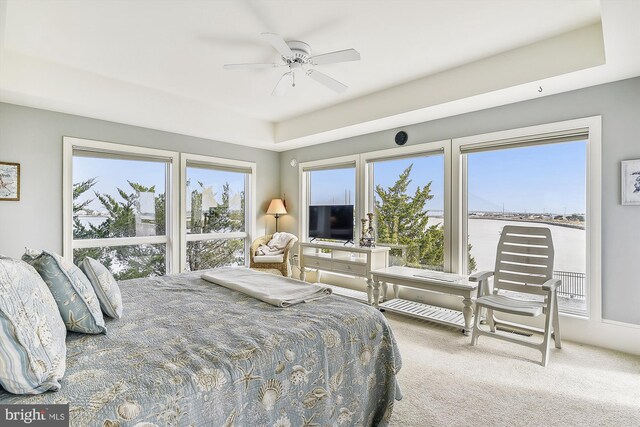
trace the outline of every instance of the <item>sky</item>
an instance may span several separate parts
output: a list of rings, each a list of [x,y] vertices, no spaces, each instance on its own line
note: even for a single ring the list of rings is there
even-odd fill
[[[96,199],[94,191],[115,196],[117,200],[121,200],[115,189],[120,188],[129,193],[133,193],[133,189],[128,185],[127,180],[149,187],[155,185],[156,195],[164,193],[165,189],[166,163],[134,160],[120,160],[84,157],[74,157],[73,166],[73,182],[77,183],[95,177],[97,181],[94,187],[83,195],[78,201],[81,202],[88,199],[94,199],[87,207],[94,210],[103,210],[101,203]],[[222,187],[227,181],[230,185],[231,196],[244,190],[244,174],[235,172],[222,171],[204,168],[188,167],[187,172],[187,179],[191,181],[190,189],[200,188],[198,181],[202,182],[207,187],[211,187],[217,202],[221,202]],[[187,210],[191,209],[189,197],[187,203]]]
[[[565,214],[586,212],[586,141],[507,149],[468,154],[468,165],[469,211],[502,211],[504,206],[505,212],[550,213]],[[410,177],[412,182],[407,190],[412,195],[418,185],[423,186],[432,180],[431,190],[434,198],[427,202],[426,208],[431,211],[442,211],[444,203],[444,155],[436,155],[427,157],[409,158],[374,163],[374,182],[386,188],[391,187],[408,165],[414,164]],[[355,168],[311,172],[311,204],[344,204],[345,191],[355,193]]]
[[[562,214],[585,213],[586,199],[586,141],[473,153],[468,155],[469,211],[502,211],[504,205],[505,212],[551,213]],[[115,189],[119,187],[131,192],[127,179],[146,186],[156,185],[156,195],[165,191],[165,164],[160,162],[74,157],[73,179],[75,183],[97,176],[98,181],[93,190],[104,193],[116,194]],[[426,208],[432,211],[442,211],[444,203],[444,155],[401,159],[374,163],[374,183],[387,188],[394,184],[400,174],[410,164],[414,165],[410,177],[412,181],[408,190],[412,195],[418,185],[422,187],[431,180],[433,199],[427,202]],[[311,172],[311,204],[344,204],[355,203],[355,168]],[[218,200],[224,182],[230,182],[233,193],[244,189],[244,174],[196,168],[189,168],[188,177],[192,184],[200,180],[207,186],[211,186]],[[95,199],[88,207],[97,210],[101,209],[100,203]],[[80,201],[95,197],[91,190]]]

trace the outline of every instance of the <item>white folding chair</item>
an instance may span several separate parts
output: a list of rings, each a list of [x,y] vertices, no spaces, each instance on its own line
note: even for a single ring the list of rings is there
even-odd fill
[[[552,337],[556,348],[561,348],[561,341],[558,312],[557,289],[561,283],[560,279],[553,279],[554,249],[550,229],[541,227],[504,226],[498,245],[494,272],[485,271],[471,275],[469,280],[479,282],[474,327],[472,334],[471,345],[476,345],[479,336],[488,336],[538,349],[542,352],[542,365],[546,366],[548,362],[550,341]],[[494,318],[494,312],[500,312],[527,317],[545,316],[545,325],[542,329]],[[512,334],[505,334],[496,330],[498,325],[503,325],[508,328],[543,334],[543,342],[539,343],[517,338]],[[545,299],[524,299],[502,294],[500,290],[532,295],[542,295]],[[481,311],[486,308],[486,321],[489,326],[489,331],[481,328]],[[493,275],[493,292],[490,288],[488,279]]]

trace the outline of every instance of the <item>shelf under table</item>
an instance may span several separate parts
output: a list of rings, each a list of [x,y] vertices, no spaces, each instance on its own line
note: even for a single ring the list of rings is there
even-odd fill
[[[385,310],[406,315],[424,320],[464,329],[465,325],[464,317],[461,311],[449,309],[397,298],[389,300],[379,304],[379,308]]]

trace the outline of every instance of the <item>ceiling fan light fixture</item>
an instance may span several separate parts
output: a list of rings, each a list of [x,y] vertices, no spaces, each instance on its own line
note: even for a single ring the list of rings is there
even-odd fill
[[[262,34],[263,38],[267,40],[275,50],[279,52],[284,63],[280,64],[275,63],[271,64],[227,64],[223,66],[224,69],[259,68],[274,68],[284,66],[289,66],[289,71],[282,75],[276,86],[272,92],[272,96],[279,96],[283,95],[288,85],[288,79],[291,78],[292,87],[295,87],[295,72],[301,70],[306,71],[306,75],[326,87],[336,92],[341,93],[346,91],[348,87],[327,75],[316,70],[305,70],[305,66],[310,65],[314,66],[318,65],[351,61],[357,61],[361,59],[360,54],[354,49],[349,49],[311,56],[311,47],[306,43],[298,40],[286,41],[279,34],[266,32]]]

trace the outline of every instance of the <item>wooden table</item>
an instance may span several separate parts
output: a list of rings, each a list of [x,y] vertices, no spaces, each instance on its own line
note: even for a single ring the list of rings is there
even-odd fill
[[[382,309],[415,317],[451,326],[461,327],[464,334],[468,335],[472,329],[472,320],[473,314],[472,299],[479,285],[479,282],[469,282],[467,276],[461,276],[453,274],[399,266],[394,266],[372,271],[371,275],[374,282],[373,300],[375,305]],[[463,297],[464,306],[462,311],[453,310],[400,299],[399,290],[400,286],[449,294]],[[382,287],[383,297],[386,296],[388,282],[393,285],[394,295],[392,299],[376,305]]]

